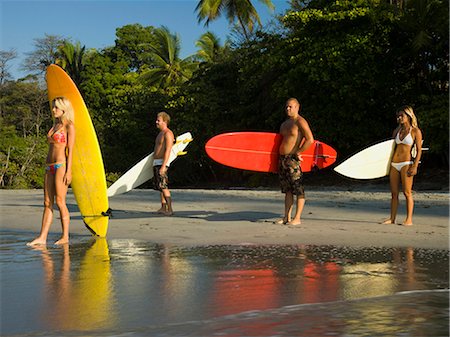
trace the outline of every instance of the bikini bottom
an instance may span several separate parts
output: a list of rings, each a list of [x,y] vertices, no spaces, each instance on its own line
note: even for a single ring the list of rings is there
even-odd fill
[[[391,162],[391,166],[395,168],[399,173],[401,170],[404,166],[413,164],[413,162],[411,161],[404,161],[406,162],[401,162],[397,163]]]
[[[59,162],[57,163],[47,164],[46,169],[50,174],[55,175],[58,168],[65,167],[65,162]]]

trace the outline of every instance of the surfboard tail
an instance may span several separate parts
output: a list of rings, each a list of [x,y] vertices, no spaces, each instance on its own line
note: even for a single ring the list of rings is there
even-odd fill
[[[88,230],[93,234],[100,237],[106,237],[109,219],[109,216],[105,215],[96,215],[94,216],[85,216],[83,217],[83,221]]]

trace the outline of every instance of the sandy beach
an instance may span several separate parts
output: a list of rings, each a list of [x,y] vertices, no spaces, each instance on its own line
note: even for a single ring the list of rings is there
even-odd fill
[[[415,192],[414,226],[384,225],[379,223],[389,215],[390,191],[377,188],[359,191],[336,187],[326,191],[320,188],[310,188],[307,192],[307,202],[303,213],[302,226],[275,225],[274,221],[281,217],[283,206],[283,196],[278,190],[244,190],[240,189],[218,190],[176,189],[172,191],[175,215],[169,218],[155,213],[159,206],[159,195],[155,191],[140,189],[110,198],[110,206],[113,211],[109,222],[108,239],[137,239],[157,243],[186,246],[227,244],[232,245],[250,244],[329,245],[359,247],[401,247],[449,249],[449,196],[447,191],[439,192]],[[42,212],[43,190],[1,190],[1,229],[39,232]],[[71,234],[90,235],[83,223],[73,195],[69,192],[68,203],[72,218]],[[400,222],[405,218],[405,202],[403,196],[400,200],[398,220]],[[51,229],[52,233],[59,233],[60,229],[58,211]]]

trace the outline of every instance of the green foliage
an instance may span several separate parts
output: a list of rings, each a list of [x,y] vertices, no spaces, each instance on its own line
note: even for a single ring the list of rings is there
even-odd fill
[[[205,26],[208,26],[210,22],[216,20],[224,14],[230,24],[237,22],[246,37],[248,38],[250,34],[254,31],[257,26],[261,26],[260,18],[256,10],[251,1],[233,0],[200,0],[197,5],[196,10],[199,22],[205,21]],[[259,0],[271,10],[273,10],[274,6],[271,0]]]
[[[434,96],[432,101],[428,101],[428,97],[424,96],[421,98],[427,101],[421,102],[416,111],[419,122],[419,127],[423,132],[424,146],[430,148],[430,154],[435,154],[437,158],[441,157],[441,163],[448,166],[449,144],[449,124],[448,113],[449,99],[448,95],[442,95],[438,96]]]
[[[310,123],[315,137],[335,147],[341,159],[363,147],[389,137],[396,125],[395,112],[400,105],[408,104],[414,106],[425,141],[430,150],[424,160],[430,162],[437,158],[440,164],[448,165],[448,91],[449,85],[448,0],[409,0],[402,9],[386,1],[366,0],[347,1],[307,0],[292,0],[292,9],[281,20],[282,27],[272,32],[254,32],[252,38],[223,48],[214,36],[205,33],[198,42],[202,57],[180,59],[180,42],[178,36],[167,29],[129,25],[117,29],[115,45],[101,50],[93,50],[83,55],[79,86],[91,115],[100,143],[109,183],[153,150],[157,130],[154,124],[158,111],[167,111],[172,117],[171,127],[176,136],[189,130],[195,139],[187,148],[188,154],[178,159],[170,173],[173,186],[241,185],[256,186],[276,183],[273,175],[240,171],[219,165],[206,156],[204,146],[208,139],[217,134],[232,131],[262,131],[277,132],[281,123],[285,119],[284,104],[288,97],[296,97],[302,102],[302,113]],[[45,91],[35,81],[25,82],[5,82],[0,86],[1,130],[0,142],[1,182],[3,187],[41,187],[46,152],[45,133],[51,122]]]
[[[69,41],[65,41],[63,45],[60,46],[59,51],[60,57],[57,62],[67,73],[78,87],[81,83],[81,74],[83,70],[84,64],[85,46],[81,46],[79,42],[74,45]]]
[[[151,61],[153,62],[147,66],[141,66],[142,73],[141,77],[144,83],[164,89],[170,89],[172,87],[180,85],[185,82],[191,77],[193,72],[197,67],[197,63],[190,57],[183,59],[179,57],[181,45],[180,39],[177,34],[172,34],[166,27],[162,27],[154,30],[155,41],[149,45]]]
[[[45,141],[40,137],[35,136],[24,138],[18,136],[13,126],[6,126],[0,123],[0,161],[2,165],[0,169],[0,188],[43,188],[43,183],[45,156],[47,147]]]
[[[149,63],[151,50],[150,51],[150,46],[155,42],[154,29],[152,26],[144,27],[139,24],[135,24],[131,25],[127,25],[117,29],[116,32],[115,51],[119,59],[125,60],[128,65],[131,72],[138,71],[144,65]]]

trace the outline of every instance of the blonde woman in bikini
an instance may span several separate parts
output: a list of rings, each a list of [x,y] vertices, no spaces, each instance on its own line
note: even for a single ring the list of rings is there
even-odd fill
[[[45,245],[47,240],[48,233],[53,220],[53,207],[55,200],[59,210],[62,228],[62,234],[60,239],[55,242],[56,245],[65,244],[69,242],[69,227],[70,217],[66,202],[66,195],[72,179],[72,156],[75,139],[74,116],[73,109],[70,101],[63,97],[57,97],[52,102],[52,111],[54,119],[54,124],[47,134],[47,138],[49,145],[49,149],[46,161],[46,169],[44,181],[44,208],[41,227],[41,231],[38,237],[27,244],[31,246],[36,245]]]
[[[417,120],[412,108],[409,106],[405,106],[398,110],[396,115],[399,126],[394,130],[393,135],[396,144],[391,163],[390,173],[391,203],[391,214],[390,218],[384,221],[383,224],[395,224],[399,199],[399,189],[400,181],[403,188],[403,193],[406,199],[406,218],[402,225],[409,226],[413,224],[412,219],[414,203],[412,193],[413,178],[417,173],[417,169],[421,158],[422,150],[422,135],[421,131],[418,127]],[[413,159],[412,152],[413,147],[416,147],[416,157]]]

